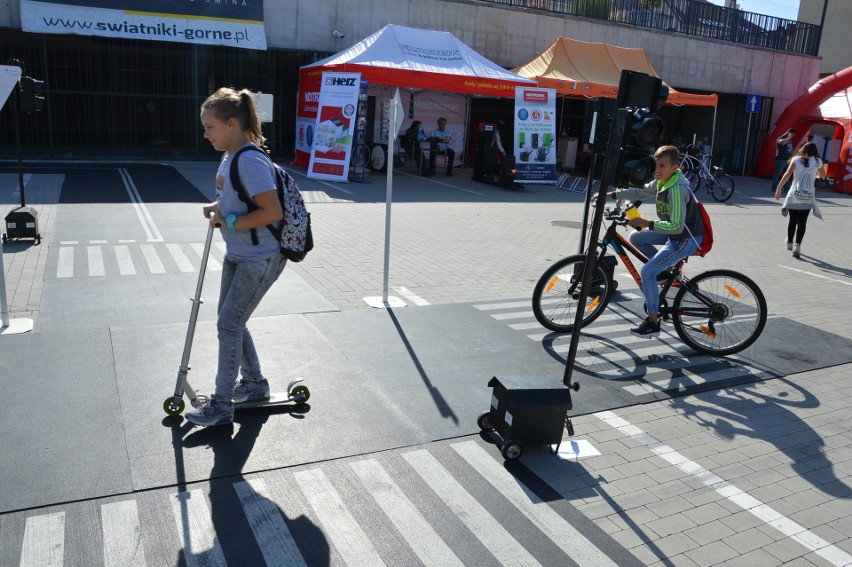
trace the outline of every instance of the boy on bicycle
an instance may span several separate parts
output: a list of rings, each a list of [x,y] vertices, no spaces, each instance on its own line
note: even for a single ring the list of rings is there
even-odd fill
[[[704,232],[704,225],[688,181],[679,169],[680,159],[678,150],[673,146],[662,146],[654,154],[656,166],[653,180],[641,188],[618,189],[607,194],[607,197],[632,201],[655,199],[657,216],[661,220],[653,221],[639,217],[629,220],[630,226],[639,229],[629,234],[629,242],[650,259],[640,270],[642,289],[646,304],[648,315],[643,322],[631,330],[632,335],[649,338],[658,337],[660,330],[659,313],[660,293],[657,276],[681,260],[695,253],[701,244]]]

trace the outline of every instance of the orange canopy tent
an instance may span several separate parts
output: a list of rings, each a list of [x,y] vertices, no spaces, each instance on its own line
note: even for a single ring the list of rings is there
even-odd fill
[[[546,50],[531,61],[512,70],[515,74],[538,81],[539,86],[557,89],[557,93],[568,96],[616,98],[621,71],[625,69],[644,73],[659,78],[643,48],[625,48],[603,43],[583,42],[559,36]],[[679,92],[669,86],[669,95],[665,104],[716,107],[719,102],[716,94],[704,95]]]

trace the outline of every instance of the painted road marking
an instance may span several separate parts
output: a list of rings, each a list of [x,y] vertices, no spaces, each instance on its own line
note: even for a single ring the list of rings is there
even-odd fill
[[[354,462],[349,465],[421,561],[427,566],[444,567],[463,566],[463,564],[416,508],[377,460],[371,459],[363,461]]]
[[[210,510],[202,491],[197,489],[186,492],[179,492],[171,495],[170,499],[182,546],[183,554],[187,567],[227,567],[223,553],[212,522]]]
[[[118,169],[118,170],[129,196],[134,209],[146,235],[148,242],[162,242],[163,238],[156,225],[147,207],[144,203],[128,171],[123,168]]]
[[[413,303],[420,306],[430,305],[430,303],[424,299],[404,287],[394,287],[393,289],[398,293]]]
[[[150,244],[145,244],[140,246],[140,248],[146,261],[151,274],[160,274],[165,273],[165,269],[158,255],[154,246]]]
[[[222,265],[216,258],[211,255],[208,255],[207,265],[207,269],[211,272],[222,271]],[[190,246],[198,256],[200,260],[203,256],[204,250],[204,245],[201,243],[191,243]]]
[[[105,276],[105,268],[103,260],[102,250],[100,246],[87,246],[88,265],[89,271],[88,269],[89,276],[94,277]]]
[[[124,245],[114,245],[114,250],[118,265],[120,274],[123,275],[135,275],[136,271],[128,246]]]
[[[65,512],[58,512],[26,518],[20,563],[19,567],[62,567],[64,560],[65,518]]]
[[[852,556],[796,523],[695,462],[690,460],[662,442],[610,411],[594,413],[594,415],[612,427],[617,429],[641,445],[645,446],[657,455],[738,506],[749,512],[765,523],[837,566],[852,565]]]
[[[234,483],[234,488],[240,500],[247,519],[260,550],[268,567],[306,567],[306,564],[286,524],[278,507],[272,502],[266,483],[261,479],[252,479]]]
[[[179,244],[175,243],[167,243],[166,247],[178,268],[182,272],[194,272],[195,268],[182,250]]]
[[[146,563],[141,534],[137,504],[135,500],[119,501],[101,505],[101,512],[103,543],[103,554],[105,567],[145,567]]]
[[[698,374],[686,368],[682,370],[684,376],[670,377],[665,379],[651,381],[647,380],[643,383],[627,386],[623,388],[627,392],[637,396],[658,392],[685,391],[697,385],[734,378],[758,377],[763,373],[768,371],[757,367],[739,366],[704,372]]]
[[[435,493],[453,512],[496,558],[501,564],[514,567],[529,566],[540,566],[539,562],[494,518],[485,509],[468,491],[464,489],[436,459],[424,449],[402,454],[405,459]]]
[[[57,278],[69,278],[74,276],[74,248],[70,247],[61,247],[59,250],[59,255],[57,269]]]
[[[328,538],[342,557],[346,565],[352,567],[379,567],[385,564],[360,526],[347,508],[339,495],[323,471],[318,469],[297,472],[293,475],[318,517]]]
[[[852,282],[834,279],[821,274],[818,274],[799,269],[784,265],[779,264],[779,266],[785,269],[818,278],[845,285],[852,286]]]
[[[501,494],[505,497],[560,548],[579,565],[592,565],[600,567],[617,567],[614,562],[531,490],[501,466],[480,446],[472,440],[450,445],[460,455]]]

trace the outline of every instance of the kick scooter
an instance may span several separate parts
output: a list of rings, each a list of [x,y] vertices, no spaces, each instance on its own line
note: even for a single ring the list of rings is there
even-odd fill
[[[195,294],[191,299],[192,305],[184,349],[178,373],[174,395],[167,398],[163,404],[164,412],[170,416],[176,416],[181,414],[186,407],[182,394],[186,393],[193,407],[199,407],[206,398],[202,395],[198,395],[188,382],[187,376],[190,369],[189,362],[196,324],[200,306],[203,302],[201,295],[214,229],[212,225],[208,228]],[[292,402],[298,405],[306,404],[310,396],[309,388],[301,383],[303,378],[294,378],[288,385],[286,393],[272,393],[269,398],[254,399],[235,404],[235,410],[256,408],[283,404]]]

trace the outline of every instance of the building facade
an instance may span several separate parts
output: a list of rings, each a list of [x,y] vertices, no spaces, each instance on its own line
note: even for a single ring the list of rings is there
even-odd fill
[[[198,106],[209,93],[221,86],[246,87],[274,95],[273,121],[265,126],[273,152],[287,156],[293,150],[298,68],[349,46],[388,23],[448,31],[480,53],[508,69],[530,61],[561,35],[578,40],[644,48],[659,75],[678,90],[719,94],[714,161],[735,170],[739,167],[780,112],[818,78],[820,59],[808,53],[813,40],[813,25],[804,34],[788,21],[712,6],[699,0],[661,0],[653,11],[647,11],[639,0],[595,0],[578,12],[576,3],[563,0],[421,0],[412,3],[395,0],[251,0],[262,5],[266,50],[191,43],[21,31],[21,0],[11,0],[0,6],[0,57],[4,63],[12,59],[23,60],[26,74],[46,81],[47,103],[43,112],[24,117],[23,143],[30,151],[58,157],[141,154],[193,158],[213,155],[198,125]],[[713,114],[699,109],[668,108],[664,118],[682,139],[710,137]],[[750,118],[745,109],[749,94],[762,96],[760,115]],[[14,142],[5,137],[0,144],[0,154],[9,156]],[[0,128],[9,132],[9,110],[0,113]],[[585,114],[575,101],[569,106],[575,119]],[[245,0],[221,0],[214,4],[246,4]],[[116,5],[136,0],[116,0]]]

